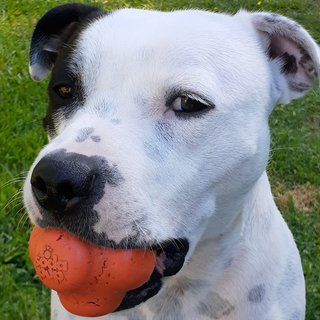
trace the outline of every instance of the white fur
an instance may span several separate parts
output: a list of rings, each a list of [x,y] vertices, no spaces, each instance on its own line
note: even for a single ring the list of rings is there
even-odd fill
[[[67,122],[60,113],[57,119],[58,134],[41,152],[30,170],[25,187],[25,202],[32,221],[41,214],[32,200],[30,181],[31,171],[43,156],[59,148],[87,155],[101,155],[116,164],[126,181],[116,189],[106,186],[106,195],[95,208],[101,218],[94,231],[107,233],[109,238],[118,242],[129,234],[137,220],[142,231],[141,242],[147,237],[160,242],[170,238],[188,237],[190,248],[184,268],[175,276],[168,279],[160,293],[134,309],[108,315],[100,319],[202,320],[207,319],[234,320],[275,320],[304,319],[305,297],[303,275],[299,255],[291,233],[274,203],[265,169],[269,152],[268,116],[277,102],[286,103],[297,96],[288,89],[288,80],[278,71],[282,63],[275,61],[271,62],[265,52],[268,42],[260,32],[268,32],[263,14],[239,13],[233,16],[197,11],[181,11],[165,13],[126,9],[94,22],[82,33],[73,56],[74,65],[81,63],[81,75],[88,98],[85,105]],[[205,98],[215,105],[215,109],[200,118],[178,119],[170,108],[165,106],[165,93],[175,86]],[[98,144],[89,139],[79,145],[74,142],[79,129],[91,126],[102,141]],[[70,314],[62,308],[54,292],[52,298],[52,319],[83,319]],[[169,124],[173,134],[172,142],[166,143],[153,131],[158,122]],[[308,38],[305,42],[317,67],[319,63],[319,48]],[[146,146],[155,146],[161,157],[157,160],[146,154]],[[193,285],[179,296],[177,292],[186,278]],[[181,303],[179,307],[172,301],[173,297]],[[287,276],[293,281],[294,285],[289,286]]]

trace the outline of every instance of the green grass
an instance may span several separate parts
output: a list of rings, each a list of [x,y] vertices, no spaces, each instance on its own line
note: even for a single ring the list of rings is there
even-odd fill
[[[47,9],[67,1],[41,0],[0,0],[0,7],[0,184],[0,314],[2,320],[23,319],[49,319],[49,291],[36,279],[28,254],[28,239],[31,227],[21,204],[21,193],[22,181],[29,167],[42,146],[46,143],[46,138],[41,126],[41,121],[46,109],[46,90],[47,80],[37,84],[31,80],[28,73],[28,53],[31,34],[35,23]],[[279,202],[280,208],[294,235],[301,254],[307,287],[307,320],[320,320],[320,166],[319,162],[320,146],[320,104],[319,94],[315,88],[305,97],[285,106],[277,106],[270,119],[272,138],[272,150],[268,170],[272,186],[275,192],[281,183],[281,191],[288,202]],[[295,19],[306,27],[320,43],[320,4],[318,0],[302,0],[298,1],[284,0],[254,1],[231,0],[227,1],[202,0],[182,1],[112,1],[90,1],[99,4],[106,10],[129,6],[152,9],[169,10],[176,8],[202,8],[215,11],[235,13],[240,7],[250,10],[267,10],[284,14]],[[304,211],[296,207],[294,200],[287,191],[306,185],[312,188],[314,195],[308,209]]]

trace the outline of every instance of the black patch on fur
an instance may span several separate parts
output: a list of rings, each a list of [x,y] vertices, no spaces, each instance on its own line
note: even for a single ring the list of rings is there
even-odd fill
[[[114,125],[118,125],[121,124],[121,120],[120,119],[116,119],[112,118],[111,120],[110,118],[110,122]]]
[[[134,98],[134,103],[139,107],[144,107],[147,105],[147,101],[146,98],[142,97],[144,96],[139,95]]]
[[[184,276],[181,276],[176,279],[176,283],[170,286],[170,289],[175,292],[175,295],[177,295],[181,297],[185,295],[187,292],[191,292],[194,296],[198,293],[201,288],[209,286],[208,282],[201,280],[195,280],[188,278]]]
[[[162,121],[160,121],[156,123],[155,130],[157,135],[157,139],[160,141],[163,140],[170,144],[172,143],[172,140],[174,136],[174,134],[170,123]]]
[[[225,270],[231,267],[233,262],[233,258],[232,257],[230,258],[223,263],[223,268],[221,269]]]
[[[281,23],[286,24],[286,28],[294,32],[301,28],[300,25],[292,21],[285,21],[280,14],[270,13],[268,15],[263,18],[270,24]]]
[[[289,55],[286,51],[281,57],[281,59],[283,63],[281,70],[281,73],[288,74],[293,74],[297,73],[298,69],[298,68],[295,55]]]
[[[178,320],[183,320],[185,319],[182,313],[182,301],[181,297],[176,295],[176,290],[170,287],[163,292],[159,293],[159,298],[156,300],[151,302],[148,306],[154,315],[153,320],[171,319]]]
[[[219,294],[215,292],[212,292],[207,295],[206,299],[199,304],[198,308],[199,314],[207,316],[213,319],[219,319],[225,316],[228,316],[231,312],[235,310],[234,306],[232,306],[228,300],[222,298]]]
[[[72,56],[76,50],[77,41],[80,35],[88,26],[92,22],[108,14],[102,11],[97,7],[85,5],[80,3],[71,3],[58,6],[50,10],[38,21],[33,34],[30,51],[30,66],[37,64],[43,69],[50,70],[53,63],[54,65],[50,82],[48,87],[49,103],[46,115],[43,119],[43,125],[48,135],[52,138],[57,135],[56,128],[59,120],[66,121],[72,116],[74,112],[84,104],[86,94],[81,81],[80,75],[76,72],[71,72]],[[61,84],[72,88],[72,99],[63,99],[57,93],[57,89]],[[46,44],[53,42],[61,42],[54,45],[58,48],[56,52],[46,51]]]
[[[88,127],[80,129],[78,135],[76,139],[76,142],[84,142],[91,134],[92,133],[94,132],[94,128],[90,127]]]
[[[305,84],[307,83],[302,83],[290,82],[289,84],[289,88],[293,91],[300,92],[298,93],[303,93],[309,90],[310,88],[311,90],[311,85]]]
[[[153,132],[152,139],[149,140],[143,143],[145,154],[151,159],[156,162],[164,162],[169,151],[173,146],[172,142],[174,135],[174,133],[170,124],[164,121],[160,121],[156,123]]]
[[[295,286],[296,286],[303,281],[303,276],[301,272],[301,265],[299,264],[299,260],[295,260],[293,257],[289,257],[287,261],[285,269],[282,275],[282,279],[278,285],[277,293],[278,301],[280,301],[289,294],[291,290],[293,290]]]
[[[271,13],[267,15],[263,18],[268,22],[268,23],[273,24],[279,21],[280,20],[280,16],[279,15],[274,13]]]
[[[266,289],[264,284],[262,284],[254,287],[249,291],[248,296],[248,301],[255,304],[260,303],[264,300],[266,293]]]
[[[302,319],[301,314],[302,316],[302,312],[299,310],[297,310],[291,314],[287,320],[298,320]]]
[[[58,56],[57,61],[53,68],[51,77],[48,88],[49,104],[46,115],[43,119],[43,124],[44,128],[51,137],[56,135],[56,125],[59,124],[59,120],[66,121],[73,115],[75,111],[83,105],[85,100],[85,92],[79,75],[70,72],[71,58],[71,49],[73,46],[70,42],[70,47],[62,50]],[[71,87],[72,93],[72,99],[62,99],[57,92],[58,87],[62,85]],[[56,119],[57,115],[59,119]]]
[[[101,141],[101,140],[100,136],[91,136],[91,138],[90,136],[91,140],[97,143]]]
[[[81,25],[104,15],[104,14],[98,7],[77,3],[70,3],[57,6],[44,14],[36,25],[32,37],[30,51],[30,66],[37,64],[43,68],[49,70],[54,62],[55,64],[58,54],[56,51],[58,51],[68,43],[70,39],[79,27]],[[55,49],[49,51],[45,49],[49,42],[54,44]]]

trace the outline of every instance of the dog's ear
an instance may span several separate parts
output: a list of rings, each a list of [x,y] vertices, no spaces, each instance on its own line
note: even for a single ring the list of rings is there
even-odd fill
[[[270,13],[258,12],[251,15],[251,19],[254,26],[259,33],[261,42],[272,63],[272,70],[274,73],[278,95],[277,103],[288,103],[292,100],[302,96],[312,87],[313,81],[315,76],[319,76],[320,72],[320,51],[318,46],[308,32],[300,25],[294,21],[281,15]]]
[[[39,81],[46,77],[56,59],[61,48],[72,36],[76,31],[81,23],[93,19],[98,15],[102,15],[102,11],[97,7],[87,5],[79,3],[71,3],[58,6],[45,13],[36,25],[35,29],[32,36],[30,51],[30,60],[29,69],[31,76],[34,80]]]

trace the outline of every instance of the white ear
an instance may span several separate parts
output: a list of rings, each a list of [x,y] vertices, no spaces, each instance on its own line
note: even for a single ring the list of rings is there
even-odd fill
[[[277,103],[281,103],[285,104],[304,95],[312,86],[314,77],[320,75],[320,49],[308,32],[300,25],[294,21],[278,14],[262,12],[251,13],[251,20],[256,30],[258,31],[261,43],[271,62],[271,67],[275,78],[277,89],[280,90],[279,97]]]

